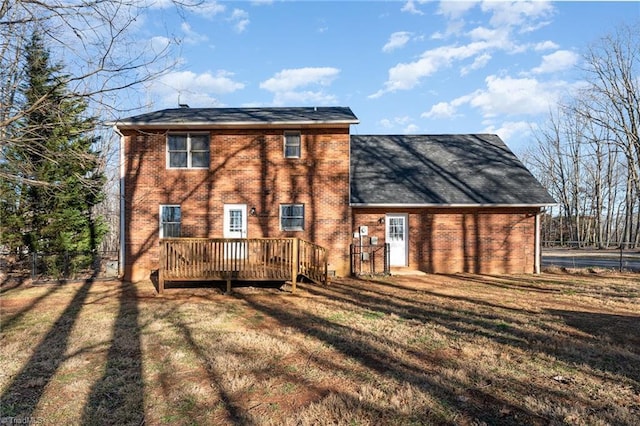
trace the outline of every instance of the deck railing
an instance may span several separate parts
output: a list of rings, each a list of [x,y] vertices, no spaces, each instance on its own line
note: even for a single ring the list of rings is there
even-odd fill
[[[255,239],[195,238],[166,238],[160,240],[159,277],[159,292],[163,292],[166,281],[184,281],[223,280],[227,282],[227,291],[231,291],[231,282],[235,280],[264,281],[290,280],[292,284],[292,291],[295,291],[298,276],[302,275],[316,282],[327,284],[327,250],[319,245],[296,238],[259,238]]]

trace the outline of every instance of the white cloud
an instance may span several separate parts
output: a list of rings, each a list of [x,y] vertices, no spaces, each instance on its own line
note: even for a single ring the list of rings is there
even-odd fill
[[[414,133],[418,132],[419,128],[416,124],[413,123],[413,119],[408,116],[398,116],[390,118],[385,118],[378,121],[378,125],[383,128],[388,132],[392,132],[396,131],[400,133]],[[400,131],[393,129],[401,129]]]
[[[139,6],[144,8],[157,9],[164,9],[175,6],[172,0],[143,0],[139,2]]]
[[[179,11],[188,11],[194,14],[207,18],[211,18],[225,11],[226,7],[215,0],[184,0],[180,1],[170,0],[138,0],[138,7],[153,9],[166,9],[175,8]]]
[[[461,17],[468,11],[474,7],[478,3],[473,1],[441,1],[439,4],[437,13],[445,16],[451,19],[457,19]]]
[[[225,11],[226,7],[214,0],[186,0],[178,2],[174,0],[143,0],[139,3],[141,7],[146,7],[152,9],[163,9],[176,8],[186,10],[200,16],[207,18],[211,18]]]
[[[241,33],[245,31],[250,22],[249,18],[249,14],[245,11],[241,9],[234,9],[230,18],[228,19],[234,24],[234,28],[236,32]]]
[[[520,139],[524,139],[525,136],[531,133],[532,127],[531,129],[532,123],[525,121],[507,121],[502,123],[498,128],[493,124],[488,125],[483,131],[485,133],[496,134],[504,141],[509,141],[513,137],[517,137]]]
[[[483,27],[476,27],[466,34],[474,41],[484,41],[491,44],[493,47],[497,47],[505,49],[509,49],[513,46],[513,42],[510,39],[510,34],[508,28],[498,28],[494,29]]]
[[[308,87],[318,86],[325,87],[330,85],[340,73],[340,69],[329,67],[304,67],[306,68],[288,69],[282,70],[269,79],[260,83],[259,87],[268,91],[274,93],[274,103],[278,105],[307,103],[327,105],[336,102],[336,97],[321,90],[307,90]]]
[[[544,1],[484,1],[481,6],[483,11],[492,13],[490,20],[491,25],[496,28],[503,27],[520,27],[520,32],[530,32],[547,24],[547,19],[553,14],[554,8],[550,2]]]
[[[206,18],[211,18],[225,11],[226,7],[222,5],[215,1],[205,0],[189,8],[192,12],[198,15],[202,16]]]
[[[558,45],[552,41],[547,40],[547,41],[542,42],[538,43],[534,46],[534,50],[536,51],[551,50],[558,49],[560,45]]]
[[[391,120],[385,118],[385,119],[380,120],[378,124],[382,127],[386,129],[389,129],[393,127]]]
[[[432,106],[430,110],[421,114],[421,117],[426,118],[448,119],[453,118],[456,114],[456,107],[451,103],[444,102],[440,102]]]
[[[462,19],[452,19],[447,22],[447,26],[445,32],[443,33],[439,31],[435,32],[431,37],[433,39],[444,39],[453,35],[458,35],[462,33],[464,29],[465,25],[465,21]]]
[[[419,127],[417,125],[413,124],[409,124],[408,126],[404,128],[403,133],[406,134],[414,134],[418,132],[419,131]]]
[[[383,46],[382,51],[385,52],[389,52],[396,49],[403,47],[409,41],[411,37],[411,32],[402,31],[400,32],[396,32],[392,33],[390,37],[388,42]]]
[[[184,42],[188,44],[196,44],[208,41],[208,36],[200,34],[194,31],[193,30],[189,23],[183,21],[181,25],[181,29],[185,35]]]
[[[416,7],[416,2],[421,4],[426,2],[424,1],[426,0],[407,0],[407,2],[405,3],[401,9],[402,12],[407,12],[411,14],[420,15],[424,15],[424,13]]]
[[[210,106],[219,104],[214,95],[226,94],[231,93],[244,88],[244,84],[237,82],[233,80],[233,73],[221,70],[214,74],[207,72],[201,74],[197,74],[190,71],[184,71],[172,72],[164,75],[152,84],[149,90],[153,94],[159,97],[164,105],[177,105],[178,101],[178,96],[180,96],[180,102],[188,103],[192,106]]]
[[[273,77],[261,83],[259,87],[272,92],[291,90],[313,84],[318,84],[324,86],[330,85],[340,72],[340,69],[329,67],[304,67],[306,68],[286,69],[279,72]]]
[[[460,107],[465,106],[478,110],[485,121],[482,123],[488,126],[485,131],[499,134],[504,140],[514,135],[520,138],[519,131],[524,132],[524,121],[506,121],[496,128],[495,120],[505,116],[534,116],[548,113],[549,109],[568,91],[575,90],[578,83],[571,84],[565,81],[539,81],[533,78],[523,78],[501,77],[493,75],[485,79],[486,87],[456,98],[449,102],[440,102],[432,106],[430,110],[421,114],[421,118],[438,119],[449,119],[461,116],[458,112]]]
[[[483,53],[475,58],[473,63],[469,66],[462,68],[460,74],[463,76],[474,70],[480,69],[485,67],[492,57],[489,53]]]
[[[387,93],[415,88],[424,79],[443,69],[454,65],[458,62],[473,58],[472,64],[461,67],[460,72],[463,76],[474,70],[485,67],[492,57],[495,50],[507,52],[511,54],[524,52],[532,48],[531,44],[517,43],[512,36],[514,31],[526,32],[545,24],[554,11],[552,3],[542,1],[530,2],[506,2],[484,1],[481,6],[483,12],[490,14],[489,27],[479,26],[464,33],[460,30],[459,34],[468,36],[471,41],[466,44],[454,44],[425,51],[417,60],[397,64],[389,69],[387,79],[382,88],[368,97],[377,98]],[[460,18],[478,3],[449,4],[449,2],[442,2],[439,7],[438,13],[450,19],[448,25],[464,26],[464,21]],[[459,30],[448,28],[446,33],[436,32],[431,38],[442,38]],[[536,47],[541,48],[549,48],[552,42],[546,42]],[[538,68],[539,72],[550,69],[550,65],[546,64]],[[415,2],[407,2],[404,7],[415,7]],[[563,59],[565,64],[570,61],[568,57],[554,59]],[[392,48],[391,39],[385,47]]]
[[[166,37],[162,36],[153,36],[150,41],[150,46],[154,54],[159,54],[166,51],[172,43],[172,40]]]
[[[435,40],[444,39],[453,35],[459,35],[463,30],[465,26],[465,22],[462,18],[465,13],[476,5],[476,2],[455,1],[440,1],[436,13],[437,15],[441,15],[445,17],[447,21],[446,29],[444,32],[438,31],[432,34],[431,38]]]
[[[492,44],[485,42],[474,42],[469,44],[461,46],[444,46],[424,52],[418,60],[410,63],[401,63],[391,68],[388,73],[388,79],[385,83],[384,88],[369,96],[369,98],[375,98],[379,97],[385,93],[411,89],[418,85],[420,80],[433,74],[444,67],[450,66],[452,61],[466,59],[480,53],[489,48]]]
[[[559,50],[553,53],[542,57],[542,63],[537,67],[531,70],[533,73],[538,74],[549,73],[566,70],[574,66],[579,61],[579,55],[574,52],[566,50]]]
[[[321,34],[327,32],[329,29],[329,27],[325,19],[318,19],[317,24],[318,27],[317,27],[316,31]]]
[[[542,82],[532,78],[499,77],[492,75],[485,79],[487,89],[481,89],[457,99],[461,103],[467,103],[471,106],[480,109],[485,117],[493,117],[500,114],[509,115],[533,115],[547,112],[550,106],[558,101],[562,92],[567,88],[567,83],[563,81]]]

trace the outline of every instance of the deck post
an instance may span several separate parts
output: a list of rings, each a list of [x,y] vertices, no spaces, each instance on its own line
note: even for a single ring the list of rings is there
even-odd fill
[[[325,251],[324,249],[322,258],[323,258],[323,284],[326,285],[328,284],[328,254],[326,250]]]
[[[160,258],[158,274],[158,294],[162,294],[164,290],[165,278],[165,270],[166,264],[167,248],[165,243],[161,241],[160,244]]]
[[[298,273],[299,263],[299,238],[293,238],[292,241],[293,246],[292,249],[292,257],[291,262],[292,268],[291,273],[292,291],[291,289],[292,294],[295,293]]]
[[[229,277],[226,281],[226,294],[230,294],[231,292],[231,280]]]

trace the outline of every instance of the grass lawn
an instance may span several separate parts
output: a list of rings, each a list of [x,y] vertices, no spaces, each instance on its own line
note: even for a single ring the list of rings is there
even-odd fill
[[[5,280],[1,291],[0,376],[1,414],[3,424],[13,420],[32,424],[199,425],[303,425],[536,424],[636,425],[640,418],[640,275],[547,273],[537,276],[491,277],[474,275],[399,277],[371,280],[340,279],[325,287],[303,284],[294,295],[274,289],[239,288],[227,296],[217,288],[170,288],[160,297],[151,283],[102,282],[36,286]]]

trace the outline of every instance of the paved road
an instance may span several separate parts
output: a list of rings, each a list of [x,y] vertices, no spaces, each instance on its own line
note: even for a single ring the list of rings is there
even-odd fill
[[[620,251],[605,251],[562,249],[543,249],[542,256],[542,267],[555,266],[571,268],[583,268],[594,267],[619,270],[622,262],[622,268],[629,271],[640,272],[640,252],[624,252],[621,259]]]

